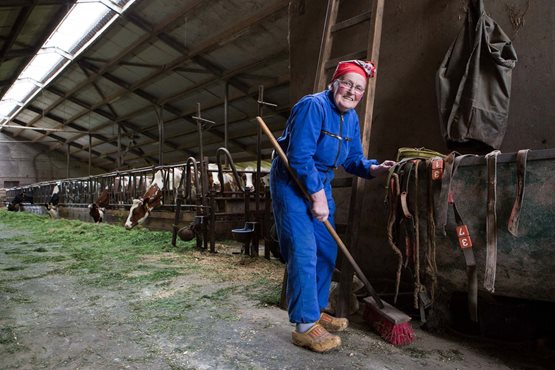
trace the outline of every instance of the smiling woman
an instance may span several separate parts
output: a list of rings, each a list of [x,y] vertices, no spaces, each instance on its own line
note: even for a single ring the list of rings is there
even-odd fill
[[[354,109],[362,99],[365,90],[364,86],[366,85],[366,79],[359,74],[351,72],[343,76],[342,79],[337,79],[334,83],[333,91],[334,97],[334,102],[339,111],[343,113],[350,109]]]
[[[375,69],[371,63],[357,60],[339,62],[327,91],[303,97],[293,108],[283,135],[277,140],[288,157],[290,166],[312,199],[308,203],[289,173],[285,162],[278,156],[273,161],[270,182],[273,208],[280,245],[280,252],[287,264],[287,297],[289,320],[296,325],[296,331],[292,332],[293,343],[320,353],[340,346],[341,341],[338,336],[330,334],[327,330],[342,331],[349,325],[345,318],[338,319],[321,313],[328,304],[329,290],[337,253],[337,244],[327,231],[322,222],[328,220],[333,225],[335,206],[331,191],[331,184],[335,169],[342,165],[348,173],[368,179],[385,174],[395,162],[387,160],[381,164],[376,160],[365,159],[362,149],[358,116],[354,110],[363,97],[368,78],[373,77]]]

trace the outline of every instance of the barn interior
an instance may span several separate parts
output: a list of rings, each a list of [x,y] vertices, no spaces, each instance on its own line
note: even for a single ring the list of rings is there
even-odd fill
[[[457,206],[473,238],[478,287],[473,297],[480,317],[473,317],[466,255],[454,232],[459,223],[450,207],[442,225],[427,216],[427,158],[414,154],[423,165],[412,170],[422,176],[406,186],[411,204],[419,250],[392,240],[392,217],[390,180],[361,181],[339,168],[334,181],[337,230],[358,265],[384,298],[396,297],[397,305],[432,331],[448,326],[466,334],[502,340],[529,340],[539,343],[551,360],[555,349],[555,320],[549,315],[555,304],[553,253],[555,205],[551,195],[555,190],[554,165],[555,73],[555,4],[548,0],[334,1],[298,0],[247,1],[157,0],[0,0],[0,187],[6,206],[20,193],[32,194],[34,202],[23,201],[22,210],[45,215],[53,189],[61,187],[59,217],[93,222],[88,209],[108,186],[111,193],[103,221],[123,226],[134,200],[142,195],[144,181],[160,169],[165,175],[165,203],[144,222],[149,229],[173,231],[173,246],[177,236],[197,240],[197,247],[215,252],[214,241],[235,238],[244,244],[241,253],[257,258],[279,258],[273,234],[270,189],[257,180],[251,193],[244,186],[234,190],[208,191],[208,183],[196,183],[197,197],[184,185],[197,179],[190,172],[222,174],[267,176],[275,147],[259,125],[259,116],[276,139],[282,134],[294,104],[305,95],[324,89],[338,60],[359,59],[372,60],[378,69],[368,88],[367,100],[358,108],[364,149],[368,158],[399,160],[399,148],[427,148],[439,154],[446,164],[451,153],[467,155],[451,185],[458,196]],[[481,3],[517,53],[516,64],[502,68],[509,76],[510,110],[493,146],[475,139],[457,143],[445,139],[438,99],[438,70],[473,9]],[[338,315],[349,315],[353,270],[347,258],[340,258]],[[520,189],[519,220],[512,230],[506,226],[513,216],[523,154],[526,192]],[[495,163],[494,214],[495,240],[491,237],[491,167]],[[182,169],[184,181],[169,188],[177,169]],[[330,23],[345,25],[332,36],[325,32]],[[437,233],[429,226],[445,227],[446,234]],[[329,55],[321,54],[324,47],[333,45]],[[73,22],[62,23],[71,14],[77,17]]]

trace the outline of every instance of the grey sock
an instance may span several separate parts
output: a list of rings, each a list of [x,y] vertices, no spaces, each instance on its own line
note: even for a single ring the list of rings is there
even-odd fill
[[[296,331],[300,333],[304,333],[310,329],[315,323],[316,322],[311,322],[313,323],[297,323],[296,326]]]

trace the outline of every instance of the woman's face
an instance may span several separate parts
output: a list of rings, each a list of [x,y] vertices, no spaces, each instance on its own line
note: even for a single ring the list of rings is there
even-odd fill
[[[366,87],[366,79],[361,75],[357,73],[348,73],[343,75],[333,82],[332,87],[334,102],[340,112],[344,112],[350,109],[354,109],[363,97]]]

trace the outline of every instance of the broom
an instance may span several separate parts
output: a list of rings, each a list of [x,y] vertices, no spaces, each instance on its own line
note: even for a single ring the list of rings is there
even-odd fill
[[[404,345],[409,344],[414,340],[415,336],[413,331],[409,323],[410,317],[391,305],[381,300],[372,286],[328,220],[323,224],[334,239],[360,279],[361,279],[371,296],[363,299],[366,304],[366,308],[364,314],[364,318],[370,323],[380,336],[393,345]],[[292,168],[290,166],[286,155],[261,117],[257,115],[256,119],[260,127],[267,136],[289,172],[306,198],[311,201],[310,196],[304,186],[298,179]]]

